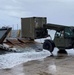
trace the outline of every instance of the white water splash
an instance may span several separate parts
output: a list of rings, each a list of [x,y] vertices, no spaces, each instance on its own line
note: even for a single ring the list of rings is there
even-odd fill
[[[2,55],[0,55],[0,69],[12,68],[13,67],[19,64],[27,62],[33,60],[38,60],[46,57],[50,55],[50,53],[48,51],[44,50],[40,52],[30,52],[18,53],[14,53]]]

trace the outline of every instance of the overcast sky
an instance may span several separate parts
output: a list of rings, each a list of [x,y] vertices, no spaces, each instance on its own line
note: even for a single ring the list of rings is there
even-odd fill
[[[0,27],[3,26],[11,26],[15,28],[16,29],[17,29],[17,25],[18,23],[18,28],[21,28],[21,18],[24,17],[24,18],[27,17],[38,16],[47,17],[47,22],[50,23],[54,23],[58,24],[69,25],[74,26],[74,0],[0,0]]]

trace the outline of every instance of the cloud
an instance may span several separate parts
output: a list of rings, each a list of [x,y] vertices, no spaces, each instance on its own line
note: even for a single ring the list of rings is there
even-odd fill
[[[37,16],[46,16],[48,18],[48,22],[62,24],[67,24],[67,25],[69,24],[74,25],[73,21],[74,19],[74,12],[73,14],[74,10],[74,1],[72,0],[0,0],[0,18],[1,22],[3,19],[4,23],[11,24],[13,23],[11,22],[16,23],[18,23],[20,26],[20,21],[17,21],[18,19],[20,20],[21,17]]]

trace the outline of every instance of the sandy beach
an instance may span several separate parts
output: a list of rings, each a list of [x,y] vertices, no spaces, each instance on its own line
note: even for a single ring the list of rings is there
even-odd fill
[[[66,55],[60,56],[57,55],[52,57],[50,56],[48,56],[45,58],[34,60],[29,61],[24,63],[22,63],[11,68],[0,69],[0,75],[74,75],[74,55],[70,55],[64,56]]]

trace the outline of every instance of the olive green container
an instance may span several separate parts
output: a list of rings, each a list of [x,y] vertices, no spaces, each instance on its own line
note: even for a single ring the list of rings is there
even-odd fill
[[[47,20],[46,17],[28,17],[28,18],[21,18],[21,34],[22,34],[22,38],[31,38],[31,39],[36,39],[39,38],[39,36],[35,36],[40,33],[36,33],[38,32],[37,29],[43,28],[43,24],[46,24],[47,23]],[[36,31],[37,31],[37,32]]]

